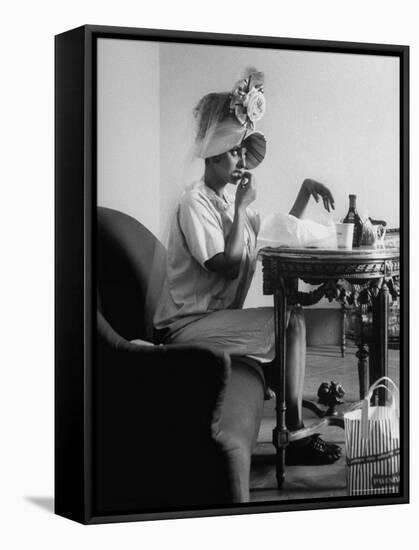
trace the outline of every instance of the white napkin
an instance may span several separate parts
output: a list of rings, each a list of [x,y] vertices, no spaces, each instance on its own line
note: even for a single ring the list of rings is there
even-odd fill
[[[327,226],[310,220],[302,220],[291,215],[280,213],[275,213],[268,216],[262,221],[258,239],[258,249],[266,246],[275,247],[280,246],[294,248],[302,248],[307,247],[327,249],[337,248],[337,241],[335,224],[331,221]]]

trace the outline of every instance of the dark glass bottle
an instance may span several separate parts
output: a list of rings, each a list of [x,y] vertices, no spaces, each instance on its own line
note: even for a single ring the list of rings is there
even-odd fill
[[[342,223],[354,223],[353,243],[353,247],[359,247],[361,242],[362,232],[362,224],[361,219],[357,212],[356,207],[356,195],[349,195],[349,209],[347,214]]]

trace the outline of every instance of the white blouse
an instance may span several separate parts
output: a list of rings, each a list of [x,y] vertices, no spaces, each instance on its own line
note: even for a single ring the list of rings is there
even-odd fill
[[[222,199],[201,180],[187,190],[183,195],[176,211],[171,228],[168,246],[167,269],[167,278],[154,319],[155,329],[169,329],[170,333],[211,312],[226,309],[238,309],[242,308],[254,272],[256,260],[256,244],[258,224],[258,215],[248,207],[246,210],[245,234],[244,239],[245,244],[239,274],[236,279],[229,279],[222,275],[208,270],[205,266],[205,262],[220,253],[224,252],[226,240],[231,230],[234,217],[235,198],[226,191]]]

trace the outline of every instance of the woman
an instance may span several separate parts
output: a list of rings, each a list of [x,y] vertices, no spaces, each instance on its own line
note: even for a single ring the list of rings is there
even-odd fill
[[[168,280],[155,317],[156,334],[163,343],[198,343],[215,346],[232,355],[256,357],[266,365],[265,373],[269,376],[269,363],[274,357],[274,312],[270,307],[242,309],[245,298],[254,272],[256,259],[256,242],[260,224],[259,216],[250,208],[256,197],[256,184],[252,170],[264,159],[267,142],[261,133],[254,130],[255,124],[264,114],[263,73],[253,72],[237,84],[232,93],[214,93],[206,95],[198,104],[194,112],[197,124],[196,155],[206,160],[203,178],[183,194],[172,225],[168,245]],[[301,309],[293,308],[289,310],[287,333],[287,425],[291,431],[303,427],[302,412],[302,400],[305,366],[305,325]],[[339,446],[326,444],[317,435],[287,447],[287,464],[329,464],[341,456]],[[298,218],[302,215],[312,195],[317,202],[321,196],[326,209],[334,208],[333,196],[325,186],[308,178],[303,183],[290,213]],[[236,186],[235,197],[231,196],[225,189],[228,183]]]

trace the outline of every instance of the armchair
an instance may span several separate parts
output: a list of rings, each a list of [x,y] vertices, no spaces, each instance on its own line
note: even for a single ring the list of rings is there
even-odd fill
[[[184,345],[153,345],[152,317],[165,275],[165,248],[144,226],[133,218],[115,210],[98,207],[97,227],[97,342],[95,368],[93,375],[94,397],[94,446],[95,498],[97,513],[148,511],[185,507],[199,507],[248,501],[251,453],[256,442],[262,416],[264,399],[264,379],[260,364],[247,358],[231,357],[212,348]],[[144,341],[136,344],[129,342],[135,339]]]

